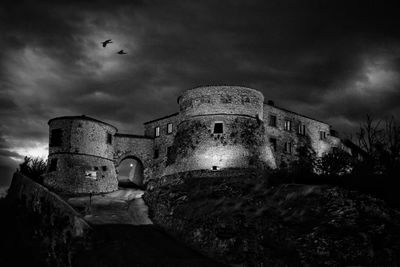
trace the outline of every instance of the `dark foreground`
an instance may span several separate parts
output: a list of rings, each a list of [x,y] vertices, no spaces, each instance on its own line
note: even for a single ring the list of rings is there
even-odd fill
[[[152,225],[135,226],[124,224],[111,224],[107,225],[94,225],[91,237],[78,249],[74,253],[71,264],[73,266],[98,266],[96,267],[109,266],[115,267],[124,266],[221,266],[179,242],[156,227]],[[21,222],[17,221],[18,215],[18,211],[4,199],[0,199],[1,222],[0,235],[0,266],[4,267],[11,266],[47,266],[44,258],[47,251],[39,251],[40,244],[41,240],[32,239],[29,235],[35,233],[35,226],[29,221]],[[19,229],[22,224],[24,229]]]

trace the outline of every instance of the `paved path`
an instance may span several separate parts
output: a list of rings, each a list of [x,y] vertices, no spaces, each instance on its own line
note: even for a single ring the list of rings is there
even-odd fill
[[[208,266],[222,266],[176,240],[161,230],[154,226],[148,216],[148,208],[141,197],[144,192],[136,189],[124,189],[112,193],[87,197],[79,197],[67,199],[69,203],[84,215],[84,219],[88,221],[94,228],[94,234],[92,240],[85,250],[79,251],[74,258],[73,266],[119,267],[126,266],[158,266],[162,267],[167,266]]]
[[[97,195],[90,197],[87,196],[83,197],[68,198],[68,203],[76,209],[80,211],[86,221],[93,225],[113,224],[147,225],[152,223],[148,216],[148,208],[141,197],[145,193],[141,190],[135,189],[123,189],[112,193]]]

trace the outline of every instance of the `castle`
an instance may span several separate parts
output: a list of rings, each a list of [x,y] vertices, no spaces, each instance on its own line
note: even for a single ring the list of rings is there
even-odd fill
[[[144,135],[121,134],[113,125],[85,116],[70,116],[53,118],[49,122],[49,144],[48,169],[44,179],[45,185],[53,190],[71,194],[112,192],[118,189],[117,168],[124,159],[131,158],[136,159],[140,165],[139,172],[143,174],[135,179],[135,183],[140,184],[165,175],[195,170],[211,170],[218,171],[227,168],[275,168],[283,163],[288,163],[296,158],[296,148],[308,144],[320,156],[341,145],[340,139],[336,137],[328,124],[276,106],[271,100],[265,103],[263,94],[255,89],[237,86],[204,86],[187,90],[178,98],[179,112],[144,123],[145,128]]]

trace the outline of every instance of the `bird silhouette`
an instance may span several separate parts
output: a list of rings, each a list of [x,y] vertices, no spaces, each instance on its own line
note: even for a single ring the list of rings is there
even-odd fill
[[[106,45],[112,43],[112,39],[109,39],[103,42],[101,42],[103,47],[104,47],[108,46]]]
[[[119,50],[121,51],[117,52],[117,54],[124,55],[122,54],[127,54],[127,53],[123,51],[125,50]]]

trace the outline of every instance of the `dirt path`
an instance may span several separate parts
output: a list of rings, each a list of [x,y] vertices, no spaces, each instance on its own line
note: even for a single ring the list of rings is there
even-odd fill
[[[141,197],[144,191],[133,189],[124,189],[108,194],[94,196],[90,197],[80,197],[67,199],[69,203],[84,215],[84,219],[90,223],[94,229],[94,234],[92,240],[85,250],[79,251],[74,258],[73,266],[91,266],[102,267],[108,266],[112,267],[127,266],[222,266],[221,265],[200,254],[168,235],[166,233],[154,226],[148,216],[148,208]]]

